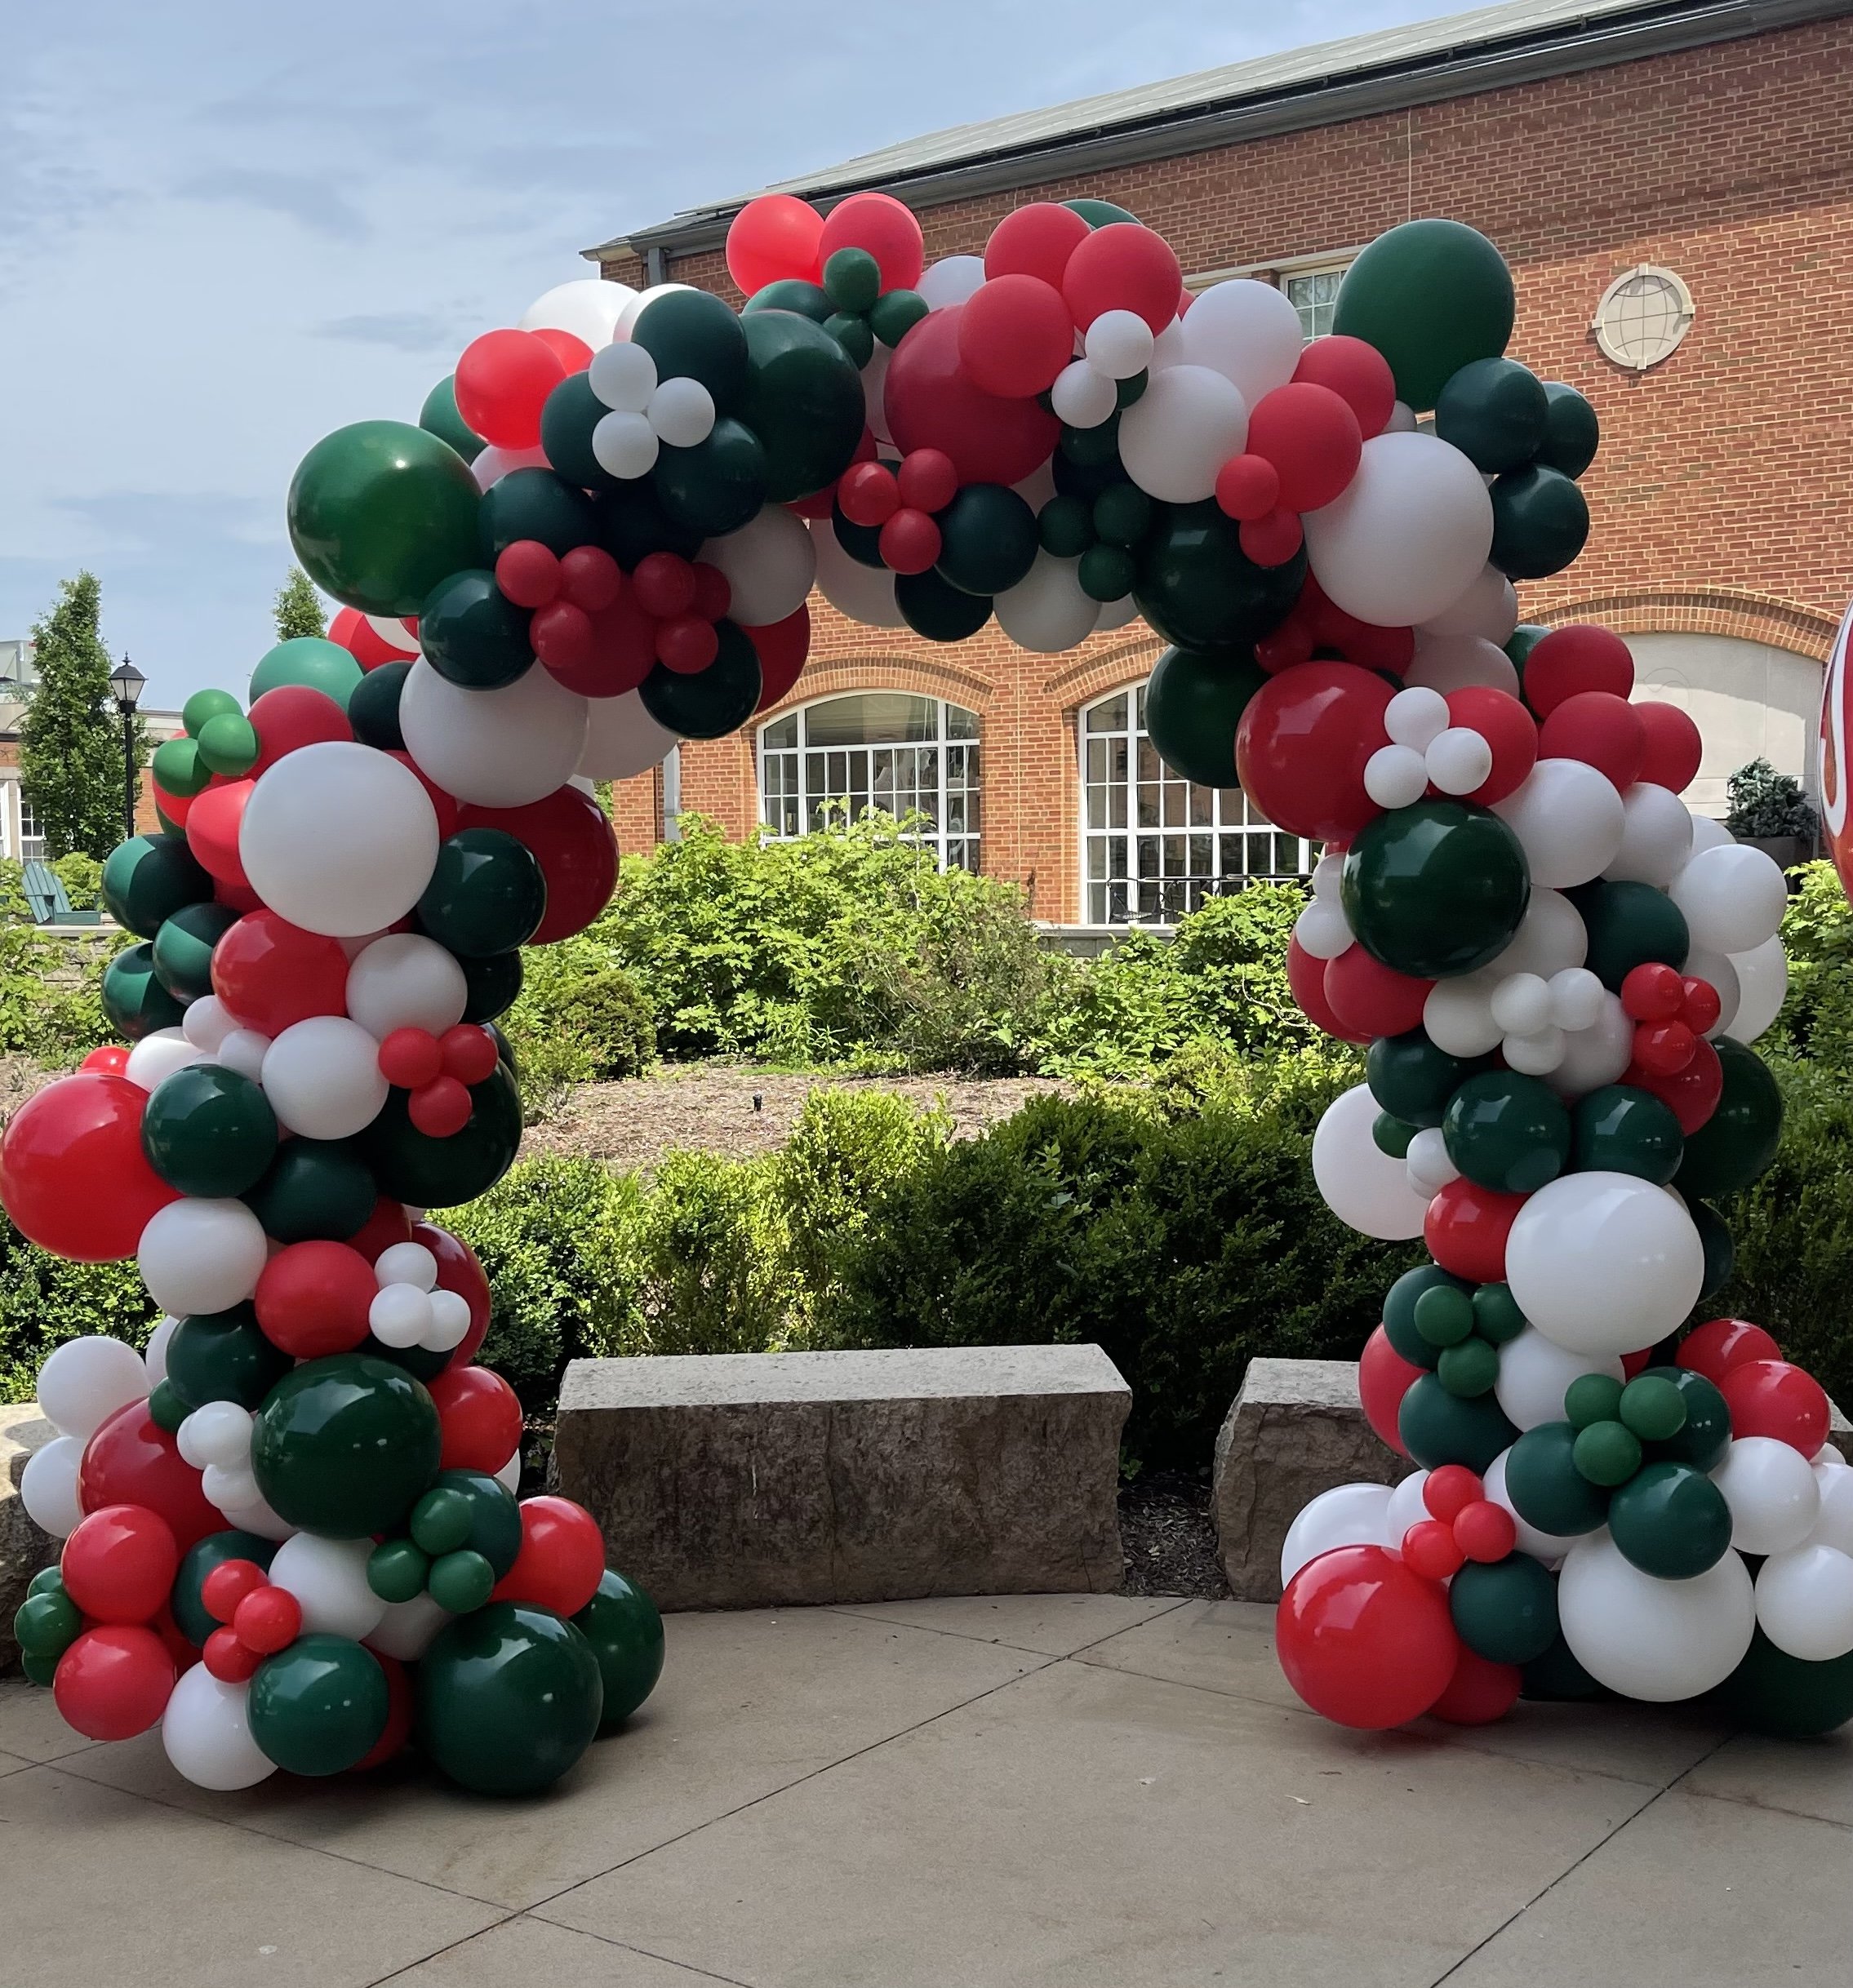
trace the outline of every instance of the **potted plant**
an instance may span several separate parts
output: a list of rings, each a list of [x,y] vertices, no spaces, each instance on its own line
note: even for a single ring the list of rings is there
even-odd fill
[[[1725,825],[1736,840],[1762,849],[1786,870],[1803,861],[1814,850],[1818,828],[1815,812],[1794,776],[1776,771],[1765,758],[1758,757],[1732,773],[1728,782],[1729,806]]]

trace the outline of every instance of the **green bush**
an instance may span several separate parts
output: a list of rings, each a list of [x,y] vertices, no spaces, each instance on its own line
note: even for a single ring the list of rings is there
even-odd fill
[[[502,1024],[515,1054],[520,1087],[530,1122],[553,1112],[575,1085],[633,1077],[648,1067],[655,1055],[655,1029],[650,1006],[634,978],[618,964],[611,945],[588,934],[530,950],[525,954],[522,991]]]
[[[38,1369],[55,1347],[72,1338],[102,1333],[144,1347],[158,1316],[144,1292],[133,1262],[98,1264],[73,1262],[53,1255],[26,1240],[10,1223],[0,1217],[0,1400],[20,1401],[33,1399]]]

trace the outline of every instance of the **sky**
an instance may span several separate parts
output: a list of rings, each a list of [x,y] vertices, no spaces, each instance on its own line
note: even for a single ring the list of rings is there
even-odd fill
[[[352,419],[415,417],[425,393],[478,332],[511,322],[545,288],[596,271],[578,251],[632,227],[932,131],[1455,11],[1443,0],[1276,0],[1269,7],[1192,0],[1140,8],[1118,0],[941,0],[849,7],[838,0],[554,0],[531,9],[466,0],[322,0],[313,8],[189,0],[66,0],[8,10],[0,101],[0,638],[24,635],[56,600],[58,580],[87,566],[102,580],[105,641],[144,670],[149,708],[171,708],[205,684],[242,690],[273,636],[269,606],[291,565],[283,501],[295,464],[321,435]]]

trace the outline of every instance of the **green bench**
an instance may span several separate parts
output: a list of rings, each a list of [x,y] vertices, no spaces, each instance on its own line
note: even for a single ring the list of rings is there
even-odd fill
[[[36,925],[97,925],[102,924],[104,913],[99,909],[78,910],[72,907],[61,880],[50,865],[40,859],[25,862],[22,867],[22,886]]]

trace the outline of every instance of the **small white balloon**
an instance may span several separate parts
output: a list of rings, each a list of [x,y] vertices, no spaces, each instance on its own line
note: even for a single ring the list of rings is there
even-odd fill
[[[1733,955],[1731,963],[1735,970],[1739,992],[1735,1016],[1729,1032],[1740,1042],[1747,1045],[1759,1039],[1775,1021],[1787,996],[1789,979],[1786,956],[1780,934],[1754,948]]]
[[[213,1791],[229,1791],[255,1786],[278,1770],[251,1734],[247,1705],[248,1684],[229,1684],[213,1675],[203,1663],[195,1663],[178,1678],[160,1722],[162,1745],[169,1761],[184,1780]]]
[[[1500,1368],[1494,1390],[1500,1408],[1521,1431],[1565,1419],[1565,1394],[1573,1381],[1589,1374],[1604,1374],[1620,1382],[1625,1376],[1618,1355],[1572,1352],[1529,1326],[1500,1348]]]
[[[1757,1622],[1770,1641],[1789,1656],[1810,1662],[1829,1662],[1853,1652],[1853,1558],[1831,1546],[1819,1544],[1802,1546],[1768,1556],[1755,1578],[1755,1599]]]
[[[643,707],[639,694],[634,690],[615,697],[590,699],[587,735],[575,776],[597,780],[618,780],[631,778],[661,763],[678,743],[678,736],[659,725]],[[891,592],[892,575],[888,576]]]
[[[407,1602],[384,1605],[380,1621],[363,1640],[370,1649],[402,1662],[414,1662],[420,1658],[442,1628],[453,1617],[427,1594],[421,1593]]]
[[[486,491],[506,475],[521,468],[549,467],[545,450],[538,446],[514,450],[491,445],[484,447],[470,464],[471,473],[480,490]]]
[[[1597,1020],[1587,1027],[1565,1033],[1563,1058],[1550,1074],[1551,1086],[1564,1097],[1575,1098],[1619,1080],[1633,1061],[1633,1025],[1617,996],[1605,991]]]
[[[1691,852],[1695,856],[1713,848],[1731,846],[1735,839],[1722,822],[1707,816],[1695,814],[1692,817],[1691,836]]]
[[[1088,326],[1083,343],[1086,358],[1114,382],[1131,378],[1149,367],[1154,342],[1153,334],[1146,322],[1133,311],[1113,308],[1102,313]]]
[[[40,1368],[36,1396],[41,1412],[63,1435],[87,1440],[119,1409],[146,1397],[152,1387],[142,1356],[123,1341],[102,1335],[89,1335],[64,1342],[56,1347]]]
[[[1623,794],[1624,827],[1620,846],[1602,874],[1612,880],[1637,881],[1665,889],[1689,860],[1691,854],[1692,818],[1678,797],[1665,788],[1651,783],[1637,783]]]
[[[704,542],[696,555],[699,561],[715,566],[728,581],[730,590],[729,618],[745,627],[763,626],[784,620],[802,606],[816,578],[816,557],[813,540],[802,520],[780,504],[767,504],[740,530]]]
[[[1085,358],[1073,362],[1058,375],[1051,389],[1051,406],[1057,418],[1073,428],[1086,429],[1098,427],[1109,419],[1118,408],[1118,391],[1113,378]]]
[[[685,283],[669,282],[649,285],[626,303],[614,328],[614,338],[631,339],[638,320],[651,304],[664,295],[677,291],[691,290],[694,286]]]
[[[362,1641],[379,1625],[387,1606],[367,1584],[367,1564],[373,1546],[370,1540],[340,1540],[300,1532],[282,1543],[269,1569],[269,1582],[290,1591],[301,1605],[304,1631],[328,1633]]]
[[[1398,400],[1393,402],[1391,414],[1382,432],[1385,433],[1412,433],[1418,431],[1418,421],[1414,410],[1406,403]]]
[[[1805,1543],[1828,1546],[1843,1553],[1853,1554],[1853,1471],[1831,1444],[1817,1454],[1811,1465],[1819,1497],[1818,1515]]]
[[[1384,1240],[1409,1240],[1422,1233],[1429,1200],[1411,1188],[1405,1161],[1382,1152],[1371,1134],[1380,1108],[1366,1085],[1359,1085],[1343,1094],[1324,1112],[1313,1135],[1312,1160],[1315,1181],[1323,1200],[1341,1222],[1362,1233]]]
[[[1095,628],[1100,617],[1100,606],[1083,592],[1078,579],[1078,558],[1059,558],[1039,548],[1029,574],[1017,585],[995,597],[995,613],[999,625],[1015,646],[1035,653],[1058,653],[1078,646]]]
[[[84,1515],[78,1496],[79,1471],[87,1439],[62,1435],[38,1449],[29,1457],[19,1481],[20,1496],[28,1519],[53,1538],[64,1538],[74,1530]]]
[[[647,475],[655,467],[661,445],[660,439],[644,413],[628,410],[614,410],[602,416],[592,430],[591,446],[595,461],[610,475],[621,481],[636,481]],[[627,347],[608,349],[633,349]]]
[[[516,1452],[493,1475],[513,1495],[518,1494],[519,1489],[522,1462],[521,1452],[518,1446]]]
[[[234,1401],[225,1400],[207,1402],[186,1416],[176,1434],[176,1446],[184,1459],[197,1469],[215,1465],[224,1469],[248,1471],[254,1423],[252,1413]]]
[[[915,289],[932,311],[964,303],[986,280],[982,258],[970,255],[957,255],[940,259],[925,268]]]
[[[259,1493],[247,1501],[219,1507],[228,1526],[254,1533],[261,1538],[282,1542],[295,1535],[298,1529],[282,1520]]]
[[[1500,1046],[1509,1067],[1519,1074],[1538,1076],[1547,1076],[1558,1068],[1564,1059],[1566,1037],[1562,1029],[1553,1024],[1533,1032],[1504,1036]]]
[[[435,1288],[438,1267],[435,1255],[423,1245],[410,1241],[391,1245],[381,1253],[375,1265],[376,1280],[381,1289],[395,1283],[412,1285],[426,1293]]]
[[[1518,972],[1505,975],[1493,992],[1491,1002],[1491,1017],[1504,1033],[1526,1035],[1542,1029],[1553,1023],[1549,983],[1535,973]]]
[[[606,344],[595,353],[588,372],[588,383],[595,397],[611,410],[642,415],[658,388],[658,377],[654,358],[647,349],[627,342]]]
[[[1393,743],[1423,752],[1450,727],[1451,716],[1444,694],[1424,686],[1402,690],[1391,698],[1384,712],[1384,729]]]
[[[446,1289],[432,1289],[429,1296],[429,1321],[421,1342],[430,1351],[451,1351],[467,1336],[472,1321],[469,1302],[461,1294]]]
[[[1324,1552],[1342,1546],[1367,1544],[1388,1546],[1397,1543],[1388,1533],[1388,1513],[1392,1495],[1390,1487],[1372,1483],[1353,1483],[1335,1487],[1318,1494],[1299,1512],[1289,1528],[1281,1551],[1281,1582],[1287,1586],[1301,1568]]]
[[[150,1093],[173,1072],[203,1059],[207,1054],[189,1041],[179,1027],[152,1032],[132,1045],[122,1073],[128,1081]]]
[[[268,1240],[256,1216],[242,1200],[189,1198],[171,1202],[156,1212],[142,1230],[136,1257],[143,1281],[157,1307],[177,1316],[225,1311],[251,1298],[268,1258]]]
[[[349,1018],[378,1042],[399,1027],[415,1027],[439,1036],[461,1020],[468,1001],[468,983],[460,962],[447,949],[423,934],[399,932],[374,939],[352,960],[346,982],[345,1001]]]
[[[223,1040],[212,1059],[220,1066],[249,1078],[253,1082],[260,1081],[263,1061],[269,1050],[272,1039],[253,1029],[236,1029]]]
[[[411,1283],[386,1284],[376,1292],[369,1309],[369,1327],[373,1337],[386,1347],[402,1350],[420,1345],[432,1323],[431,1300],[428,1292]]]
[[[1423,753],[1410,746],[1393,743],[1376,749],[1366,761],[1363,778],[1366,795],[1379,806],[1390,811],[1408,806],[1422,797],[1429,786],[1429,771]]]
[[[1572,1546],[1560,1572],[1557,1595],[1560,1627],[1572,1654],[1597,1681],[1625,1696],[1656,1703],[1697,1697],[1722,1684],[1748,1652],[1755,1627],[1756,1611],[1751,1582],[1740,1557],[1729,1551],[1708,1571],[1691,1579],[1660,1580],[1642,1573],[1627,1560],[1605,1530]]]
[[[216,996],[209,995],[194,999],[188,1004],[182,1019],[181,1032],[188,1041],[203,1054],[210,1054],[217,1050],[225,1037],[239,1027],[238,1021]]]
[[[1473,1057],[1487,1054],[1500,1045],[1504,1032],[1491,1015],[1491,1000],[1495,983],[1481,974],[1438,980],[1425,999],[1423,1026],[1434,1045],[1452,1056]]]
[[[577,769],[587,736],[589,700],[567,690],[538,664],[509,685],[491,690],[468,690],[451,684],[422,659],[413,665],[402,686],[399,716],[407,750],[416,765],[442,790],[470,805],[508,810],[540,801],[567,781]],[[310,747],[279,763],[286,765],[321,748]],[[394,921],[389,917],[356,929],[371,930]],[[376,752],[369,756],[396,766],[397,763]]]
[[[390,1085],[379,1068],[379,1042],[367,1029],[344,1016],[315,1016],[291,1025],[274,1038],[264,1061],[262,1082],[265,1094],[281,1125],[307,1138],[333,1140],[353,1137],[373,1122],[387,1102]]]
[[[713,429],[717,410],[710,392],[700,380],[679,375],[663,381],[651,397],[646,413],[650,425],[663,445],[678,447],[692,447],[706,440]]]
[[[1820,1488],[1808,1459],[1789,1444],[1771,1437],[1746,1436],[1732,1440],[1722,1462],[1710,1472],[1731,1512],[1731,1546],[1740,1553],[1775,1555],[1801,1544],[1815,1528],[1820,1514]]]
[[[1751,951],[1778,934],[1787,904],[1786,885],[1782,869],[1763,851],[1741,843],[1699,852],[1685,864],[1671,882],[1668,895],[1684,916],[1694,944],[1730,955]]]
[[[1326,961],[1343,955],[1354,941],[1341,904],[1334,900],[1314,900],[1304,907],[1295,921],[1295,935],[1303,950],[1313,958]]]
[[[1482,734],[1469,728],[1451,726],[1437,737],[1427,749],[1426,761],[1429,779],[1441,792],[1458,796],[1473,793],[1491,777],[1493,768],[1492,748]]]
[[[1439,1128],[1420,1129],[1411,1138],[1404,1158],[1411,1189],[1426,1203],[1460,1174],[1460,1170],[1447,1152],[1444,1135]]]
[[[1526,855],[1533,885],[1560,890],[1587,882],[1602,874],[1620,848],[1626,821],[1622,799],[1611,783],[1593,766],[1573,759],[1547,758],[1538,761],[1521,787],[1493,807],[1517,836]]]
[[[1553,974],[1547,982],[1551,1023],[1561,1032],[1572,1032],[1592,1027],[1602,1018],[1606,991],[1598,976],[1580,965],[1566,968]]]
[[[1526,1198],[1513,1223],[1506,1249],[1506,1280],[1520,1310],[1539,1331],[1572,1352],[1619,1355],[1651,1345],[1676,1329],[1696,1303],[1704,1282],[1704,1249],[1691,1218],[1678,1198],[1636,1175],[1592,1169],[1562,1175]]]
[[[202,1471],[201,1489],[207,1501],[222,1512],[242,1508],[260,1496],[253,1475],[248,1467],[229,1467],[208,1463]]]
[[[1234,278],[1213,284],[1198,294],[1178,328],[1177,340],[1183,363],[1214,371],[1237,386],[1248,406],[1294,378],[1305,339],[1296,309],[1281,288],[1250,278]]]

